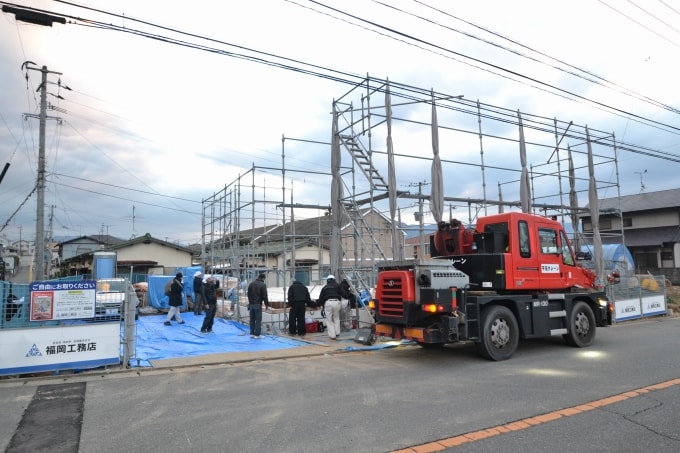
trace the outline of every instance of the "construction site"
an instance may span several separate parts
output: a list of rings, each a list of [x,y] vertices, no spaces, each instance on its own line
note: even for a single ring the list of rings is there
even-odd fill
[[[294,278],[310,286],[321,282],[329,273],[351,278],[358,289],[370,289],[375,281],[375,264],[383,261],[428,257],[429,243],[428,232],[441,221],[456,218],[467,225],[473,225],[478,217],[510,210],[517,210],[555,217],[573,230],[571,240],[577,252],[584,245],[597,247],[602,241],[596,221],[598,190],[620,196],[617,152],[625,147],[617,143],[615,134],[586,125],[488,104],[453,93],[443,93],[368,77],[332,101],[331,138],[326,144],[282,136],[281,165],[277,168],[253,165],[251,169],[203,200],[201,265],[208,270],[232,275],[243,282],[266,270],[270,286],[287,287]],[[287,154],[302,144],[318,155],[330,155],[329,164],[315,172],[303,171],[305,180],[316,184],[311,203],[308,188],[294,187],[293,180],[301,178],[299,169],[287,167]],[[579,215],[592,216],[592,230],[585,232],[579,228]],[[397,186],[397,173],[402,181],[411,177],[408,187]],[[608,243],[622,243],[622,237],[607,239]]]

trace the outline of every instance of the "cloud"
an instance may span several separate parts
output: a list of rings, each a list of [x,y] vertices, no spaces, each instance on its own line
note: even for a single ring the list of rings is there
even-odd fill
[[[571,120],[575,124],[561,144],[561,158],[570,145],[583,172],[583,125],[599,136],[616,136],[618,168],[611,162],[612,147],[594,147],[605,156],[597,170],[604,197],[639,192],[641,170],[647,192],[675,187],[678,143],[676,112],[650,104],[649,99],[661,99],[666,106],[677,105],[672,54],[678,53],[671,30],[646,15],[621,10],[645,26],[638,25],[612,8],[579,0],[560,10],[558,21],[553,7],[537,0],[519,5],[501,1],[460,4],[453,10],[448,2],[390,2],[391,8],[378,2],[326,1],[336,11],[306,2],[263,1],[231,7],[207,2],[165,2],[163,8],[141,2],[117,2],[113,17],[55,2],[39,1],[32,6],[125,27],[126,32],[72,24],[41,27],[16,22],[11,15],[1,15],[0,85],[6,87],[1,108],[0,142],[10,168],[2,185],[4,200],[0,220],[12,218],[4,234],[29,236],[35,227],[35,194],[22,206],[35,184],[38,152],[38,120],[22,118],[22,114],[39,112],[39,72],[29,71],[28,83],[19,67],[27,59],[61,73],[58,77],[72,92],[50,85],[50,103],[67,112],[49,111],[63,122],[47,121],[46,148],[48,175],[46,201],[54,235],[108,233],[121,237],[145,233],[184,244],[201,240],[201,202],[256,169],[249,185],[271,204],[257,218],[282,216],[273,202],[293,193],[294,202],[321,205],[329,203],[331,108],[334,98],[354,107],[356,121],[370,104],[377,115],[352,127],[372,147],[377,168],[386,178],[385,129],[378,125],[384,94],[358,91],[345,99],[351,86],[344,82],[368,75],[400,84],[417,99],[425,100],[430,89],[452,96],[464,95],[465,104],[442,103],[438,111],[446,197],[496,199],[500,183],[506,200],[518,199],[518,129],[512,118],[519,109],[529,125],[533,115],[541,118],[540,130],[527,127],[528,156],[537,173],[558,171],[546,164],[557,139],[552,123],[557,118],[562,131]],[[414,191],[430,178],[429,104],[403,98],[395,101],[394,115],[400,119],[393,132],[399,189]],[[559,178],[535,178],[535,194],[551,202],[559,201]],[[366,179],[346,177],[358,193],[367,190]],[[201,46],[204,50],[167,43],[169,39]],[[403,211],[417,209],[412,200],[403,200]],[[653,13],[660,18],[668,16],[661,3]],[[243,200],[252,199],[251,187],[242,187]],[[162,25],[163,29],[135,22],[135,18]],[[90,2],[96,8],[111,9],[107,2]],[[653,157],[658,150],[668,154],[670,161]],[[154,35],[154,40],[133,33],[135,29]],[[344,153],[342,163],[350,169],[349,153]],[[298,72],[279,68],[280,64],[297,67]],[[311,209],[295,216],[320,215]],[[468,211],[464,203],[457,203],[459,212]]]

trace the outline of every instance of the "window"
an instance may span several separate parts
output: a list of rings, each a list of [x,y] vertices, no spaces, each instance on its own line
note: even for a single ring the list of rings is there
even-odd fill
[[[484,231],[486,233],[492,233],[493,249],[493,253],[509,252],[509,239],[508,226],[507,222],[501,222],[494,224],[489,224],[485,226]]]
[[[521,221],[518,223],[519,239],[519,246],[520,256],[524,258],[529,258],[531,255],[531,249],[529,235],[528,225],[526,221]]]
[[[558,246],[557,238],[557,234],[556,230],[552,229],[543,228],[539,228],[538,232],[541,250],[541,253],[551,254],[555,254],[559,253]]]
[[[571,248],[570,249],[569,242],[563,230],[560,234],[561,239],[561,243],[563,262],[566,265],[574,266],[574,259]]]
[[[623,226],[626,227],[632,227],[633,225],[633,223],[632,218],[623,217]]]

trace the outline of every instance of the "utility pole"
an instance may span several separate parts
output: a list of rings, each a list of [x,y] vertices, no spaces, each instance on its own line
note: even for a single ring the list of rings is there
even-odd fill
[[[419,259],[424,259],[425,255],[424,250],[424,224],[422,188],[422,182],[418,182],[419,194],[419,242],[420,244],[418,256]]]
[[[52,254],[53,232],[53,223],[54,211],[55,205],[51,205],[50,208],[49,225],[47,237],[48,239],[48,252],[49,260],[47,260],[46,276],[51,279],[52,275]]]
[[[36,70],[41,72],[41,83],[39,87],[40,92],[39,139],[39,152],[37,182],[37,211],[36,220],[35,259],[36,263],[34,277],[36,281],[44,280],[45,274],[45,261],[46,257],[45,238],[44,212],[45,208],[44,194],[45,190],[45,173],[46,169],[45,156],[45,131],[47,116],[46,112],[47,108],[47,77],[48,73],[61,75],[61,73],[50,71],[43,65],[41,69],[29,65],[36,64],[27,60],[22,66],[29,70]]]

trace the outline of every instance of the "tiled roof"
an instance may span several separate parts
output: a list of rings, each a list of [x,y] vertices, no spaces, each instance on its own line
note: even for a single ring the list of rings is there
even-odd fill
[[[625,230],[624,235],[625,245],[629,247],[643,247],[660,246],[664,243],[672,243],[680,241],[680,226],[666,226],[662,227]],[[620,243],[621,239],[619,238],[603,239],[603,243]]]
[[[620,208],[623,213],[627,213],[667,208],[673,208],[680,207],[680,189],[671,189],[663,191],[648,192],[632,195],[620,196]],[[612,198],[602,199],[598,201],[598,206],[600,210],[614,209],[619,210],[619,197]]]
[[[113,236],[107,235],[89,235],[85,236],[81,236],[74,238],[69,239],[60,243],[63,244],[77,243],[84,239],[88,239],[94,242],[99,243],[105,245],[115,245],[125,241],[124,240]]]

